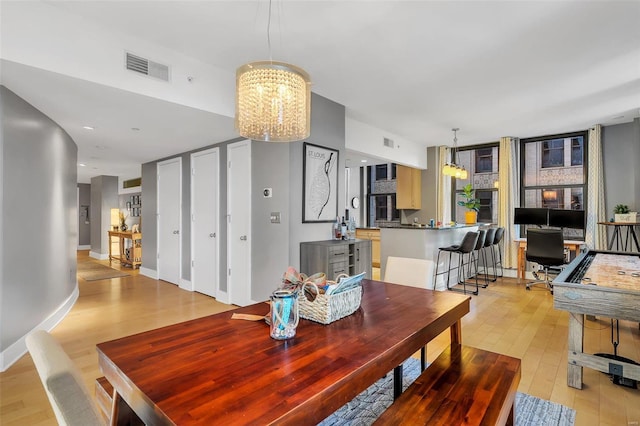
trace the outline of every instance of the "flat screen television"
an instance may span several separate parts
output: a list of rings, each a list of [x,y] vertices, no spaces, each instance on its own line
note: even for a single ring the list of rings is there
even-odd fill
[[[585,229],[585,217],[584,210],[573,210],[553,209],[549,209],[549,220],[548,225],[552,227],[566,228],[581,229]]]
[[[545,208],[515,208],[514,215],[514,224],[527,225],[535,225],[542,226],[548,224],[548,215],[549,209]]]

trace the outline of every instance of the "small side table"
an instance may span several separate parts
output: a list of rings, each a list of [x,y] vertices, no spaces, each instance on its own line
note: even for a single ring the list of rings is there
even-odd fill
[[[613,226],[614,230],[608,245],[608,250],[613,250],[613,249],[615,243],[616,251],[632,251],[640,252],[640,246],[637,235],[635,231],[636,226],[640,225],[640,222],[598,222],[599,225],[608,226]],[[635,245],[635,251],[634,248],[634,243]]]

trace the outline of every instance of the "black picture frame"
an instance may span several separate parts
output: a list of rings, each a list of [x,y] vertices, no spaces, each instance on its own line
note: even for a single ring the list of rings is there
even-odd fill
[[[338,177],[339,151],[337,150],[305,142],[303,146],[303,172],[302,223],[314,223],[333,222],[338,214]]]

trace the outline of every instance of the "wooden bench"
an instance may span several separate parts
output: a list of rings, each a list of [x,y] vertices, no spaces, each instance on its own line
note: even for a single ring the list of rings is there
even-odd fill
[[[515,424],[514,411],[515,398],[521,375],[520,360],[515,358],[457,344],[448,347],[380,417],[375,424],[380,425],[398,425],[402,424],[419,425],[435,424],[450,425],[510,425]]]
[[[111,415],[112,406],[113,398],[113,387],[109,381],[104,377],[98,377],[95,382],[95,393],[98,405],[103,414],[105,415],[106,419],[110,419]]]

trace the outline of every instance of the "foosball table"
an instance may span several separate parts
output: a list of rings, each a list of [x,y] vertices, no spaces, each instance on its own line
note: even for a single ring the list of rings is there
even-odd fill
[[[640,376],[640,366],[635,361],[617,356],[617,343],[613,337],[614,323],[618,327],[618,320],[625,320],[640,322],[640,253],[628,253],[590,250],[581,254],[562,271],[553,282],[554,308],[570,312],[568,336],[568,362],[567,385],[582,390],[583,366],[612,375],[614,383],[636,388]],[[614,346],[614,354],[583,354],[584,328],[585,315],[612,318],[612,342]]]

